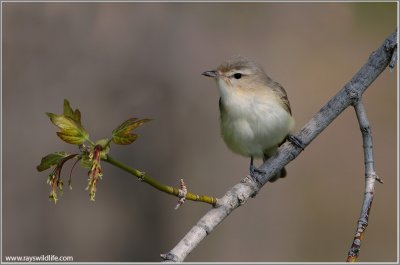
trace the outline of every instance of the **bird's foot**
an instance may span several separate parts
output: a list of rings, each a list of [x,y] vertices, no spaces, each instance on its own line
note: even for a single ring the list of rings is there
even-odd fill
[[[266,171],[263,170],[258,168],[253,165],[250,165],[250,175],[259,174],[263,175],[266,174]]]
[[[262,184],[260,182],[260,177],[266,174],[267,173],[263,170],[258,168],[253,165],[250,165],[250,170],[249,170],[250,176],[258,185]]]
[[[294,145],[300,148],[304,151],[305,146],[303,142],[300,139],[293,135],[289,134],[287,137],[287,140]]]

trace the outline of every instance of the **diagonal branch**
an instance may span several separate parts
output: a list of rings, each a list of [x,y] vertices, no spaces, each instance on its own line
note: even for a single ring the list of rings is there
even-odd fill
[[[287,141],[279,148],[278,153],[265,162],[260,168],[266,172],[265,175],[259,175],[255,180],[248,176],[229,190],[222,198],[217,200],[216,207],[210,210],[202,217],[170,252],[160,256],[165,261],[182,262],[193,249],[210,233],[234,210],[245,203],[250,197],[254,197],[261,188],[278,172],[287,164],[298,156],[302,150],[302,148]],[[371,54],[368,60],[347,84],[324,106],[321,109],[295,136],[306,147],[313,140],[337,117],[349,106],[357,103],[364,92],[369,86],[383,71],[389,64],[392,69],[396,64],[397,48],[397,30],[389,36],[378,49]]]

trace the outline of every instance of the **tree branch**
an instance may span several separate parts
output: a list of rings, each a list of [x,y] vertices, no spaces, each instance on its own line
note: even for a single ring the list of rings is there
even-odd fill
[[[111,156],[107,155],[107,158],[103,159],[105,161],[131,174],[137,177],[141,181],[148,184],[153,187],[161,191],[166,193],[178,197],[180,200],[181,198],[180,190],[176,188],[162,184],[157,181],[150,176],[146,173],[130,167],[112,158]],[[194,201],[198,201],[210,204],[213,206],[215,206],[217,199],[213,197],[204,195],[200,195],[194,194],[190,192],[185,192],[185,199]]]
[[[365,187],[364,198],[361,210],[360,216],[357,223],[357,228],[352,244],[348,253],[347,262],[355,262],[358,257],[364,232],[368,224],[368,220],[371,207],[374,195],[375,184],[375,180],[376,180],[382,183],[384,182],[376,175],[374,168],[373,148],[372,139],[372,135],[369,123],[365,109],[363,104],[361,100],[354,105],[354,106],[362,135],[363,141],[364,156],[365,172]]]
[[[265,171],[265,175],[259,175],[254,179],[248,176],[229,190],[222,198],[217,201],[216,207],[208,211],[198,222],[169,253],[160,255],[164,261],[175,262],[182,262],[192,250],[219,224],[234,210],[245,203],[250,197],[254,197],[261,188],[277,173],[287,164],[298,156],[303,149],[299,146],[286,142],[279,148],[277,153],[263,164],[260,168]],[[299,131],[295,136],[299,140],[303,143],[304,147],[308,146],[324,129],[350,105],[354,105],[360,101],[362,95],[369,86],[383,71],[390,64],[390,69],[396,65],[397,55],[397,30],[389,36],[378,49],[371,54],[368,60],[347,84]]]

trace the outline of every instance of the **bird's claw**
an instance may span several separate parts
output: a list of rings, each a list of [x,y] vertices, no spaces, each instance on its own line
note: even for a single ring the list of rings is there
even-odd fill
[[[260,175],[265,175],[266,173],[265,171],[257,168],[254,165],[250,165],[250,171],[249,169],[250,176],[257,185],[261,185],[260,180]]]
[[[250,165],[250,174],[253,178],[257,178],[256,174],[257,175],[265,175],[266,173],[267,172],[263,170],[258,168],[253,165]]]

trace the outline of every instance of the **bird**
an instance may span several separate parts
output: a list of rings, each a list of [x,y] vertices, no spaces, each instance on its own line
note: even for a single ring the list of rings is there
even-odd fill
[[[264,162],[276,153],[279,146],[287,139],[294,127],[295,123],[286,91],[282,86],[267,75],[261,66],[246,57],[239,55],[235,55],[221,64],[214,70],[208,70],[201,74],[215,79],[220,94],[219,103],[220,132],[225,143],[230,150],[235,153],[250,158],[250,175],[254,177],[256,173],[265,173],[264,171],[255,167],[253,162],[254,158],[262,158]],[[287,175],[285,168],[284,168],[268,181],[273,182]]]

